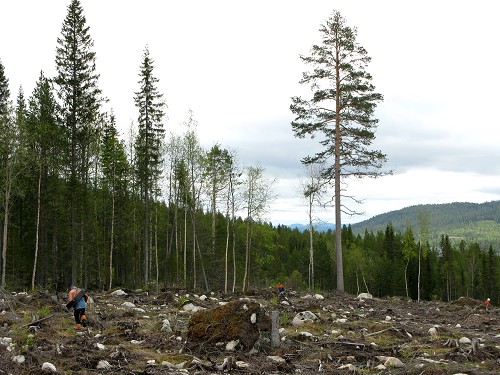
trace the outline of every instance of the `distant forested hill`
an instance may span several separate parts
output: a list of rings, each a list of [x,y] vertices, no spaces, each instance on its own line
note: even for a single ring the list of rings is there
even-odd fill
[[[468,243],[473,242],[479,243],[482,248],[487,248],[491,244],[496,251],[500,253],[500,201],[494,201],[479,204],[473,203],[462,203],[458,202],[446,204],[432,204],[411,206],[403,209],[378,215],[370,219],[351,225],[353,232],[363,234],[366,229],[370,232],[384,231],[390,222],[396,232],[403,232],[407,227],[411,226],[418,241],[420,232],[418,222],[418,217],[420,213],[428,217],[429,229],[429,241],[433,244],[438,244],[441,234],[448,234],[451,240],[456,243],[463,239]]]

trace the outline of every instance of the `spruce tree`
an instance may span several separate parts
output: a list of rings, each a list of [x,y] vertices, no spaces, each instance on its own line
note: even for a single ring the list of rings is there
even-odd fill
[[[116,198],[117,194],[126,190],[126,181],[128,166],[125,149],[125,145],[119,140],[116,125],[115,114],[111,114],[109,120],[104,123],[103,135],[101,152],[102,172],[103,184],[106,189],[111,195],[111,213],[109,251],[109,277],[108,288],[111,289],[113,281],[113,256],[115,244],[114,239],[115,235],[116,209]]]
[[[154,61],[150,56],[148,46],[144,51],[142,63],[140,69],[139,91],[135,93],[134,101],[139,112],[138,121],[138,133],[135,145],[136,151],[136,171],[141,190],[141,194],[144,210],[143,223],[144,281],[146,285],[149,281],[149,216],[150,218],[149,206],[150,200],[161,174],[162,158],[162,147],[165,131],[163,126],[164,110],[165,104],[163,100],[163,95],[159,93],[157,86],[159,80],[153,75],[154,65]]]
[[[335,11],[320,28],[323,44],[313,45],[310,56],[301,56],[302,61],[312,67],[311,71],[304,72],[300,83],[310,86],[312,93],[311,98],[292,97],[291,112],[297,116],[291,125],[296,137],[314,136],[322,132],[321,145],[325,148],[314,155],[305,157],[302,162],[306,164],[326,162],[322,173],[324,178],[334,186],[336,267],[337,275],[337,290],[344,291],[341,231],[341,212],[355,213],[341,203],[341,181],[351,177],[375,177],[385,174],[379,170],[386,159],[384,153],[368,149],[374,139],[378,120],[373,117],[375,107],[383,98],[381,94],[376,93],[371,81],[372,77],[366,70],[370,58],[365,50],[357,41],[357,30],[348,26],[339,12]]]
[[[98,75],[95,68],[95,52],[93,52],[93,41],[90,36],[83,10],[79,0],[72,0],[67,9],[67,14],[62,26],[61,37],[57,39],[56,60],[57,75],[54,80],[57,85],[57,93],[61,103],[62,112],[68,136],[68,146],[69,194],[71,215],[71,259],[72,269],[71,276],[72,282],[76,282],[77,262],[76,239],[79,232],[77,212],[78,189],[86,175],[85,164],[91,136],[94,131],[95,122],[99,114],[100,105],[102,101],[101,92],[98,86]]]
[[[51,183],[61,176],[61,156],[64,152],[63,146],[63,130],[58,114],[58,106],[49,80],[41,73],[28,103],[26,126],[23,128],[22,139],[26,148],[26,158],[32,168],[33,179],[37,181],[37,199],[35,235],[35,247],[33,267],[31,287],[34,288],[38,265],[38,256],[41,255],[45,261],[41,274],[47,279],[47,277],[57,278],[57,269],[48,270],[48,254],[42,250],[46,250],[46,241],[40,238],[41,233],[47,234],[47,223],[56,224],[56,218],[49,210],[50,203],[56,203],[49,198],[51,187]]]
[[[10,99],[9,81],[5,75],[5,69],[0,59],[0,116],[2,116],[7,115]]]

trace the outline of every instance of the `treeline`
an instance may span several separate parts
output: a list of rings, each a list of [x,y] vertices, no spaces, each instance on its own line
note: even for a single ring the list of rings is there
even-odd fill
[[[492,202],[479,203],[458,202],[443,204],[430,204],[411,206],[402,209],[381,214],[352,226],[354,232],[363,234],[365,230],[376,232],[380,230],[384,230],[387,223],[391,223],[395,231],[404,231],[406,227],[418,228],[418,216],[423,213],[429,217],[429,241],[433,246],[439,243],[441,235],[448,234],[456,246],[462,239],[468,242],[477,242],[483,247],[488,247],[491,243],[495,249],[500,249],[500,201],[490,201]]]

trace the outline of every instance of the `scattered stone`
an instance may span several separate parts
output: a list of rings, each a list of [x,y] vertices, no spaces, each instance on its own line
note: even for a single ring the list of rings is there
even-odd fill
[[[316,315],[310,311],[302,311],[304,312],[300,312],[293,318],[292,323],[293,326],[296,327],[300,326],[306,323],[312,323],[318,319]]]
[[[49,362],[44,362],[42,365],[42,371],[47,372],[56,373],[57,371],[56,367],[51,363]]]
[[[437,336],[438,334],[436,327],[431,327],[428,331],[431,336]]]
[[[383,362],[384,366],[389,367],[404,367],[404,365],[402,361],[395,357],[381,356],[376,357],[382,362]]]
[[[131,302],[127,302],[129,301],[122,303],[122,306],[130,308],[135,308],[135,304]]]
[[[162,326],[161,331],[164,332],[168,332],[166,333],[172,332],[172,330],[170,322],[168,319],[164,319],[162,322]]]
[[[378,370],[380,371],[383,371],[387,369],[387,367],[382,364],[379,364],[379,365],[374,368]]]
[[[25,361],[25,357],[22,355],[17,355],[12,358],[12,361],[17,363],[19,364],[23,364]]]
[[[120,289],[117,290],[111,293],[112,296],[127,296],[128,294],[122,290]]]
[[[316,300],[324,300],[324,296],[320,294],[315,294],[314,297]]]
[[[9,346],[13,342],[12,338],[8,337],[1,337],[0,340],[0,345],[7,346]]]
[[[359,295],[358,293],[357,299],[373,299],[373,296],[369,293],[360,293]]]
[[[255,324],[257,320],[257,317],[255,313],[254,312],[251,316],[250,320],[252,324]]]
[[[275,362],[280,363],[285,363],[286,361],[283,357],[279,356],[267,356],[267,358]]]
[[[226,351],[235,351],[236,348],[239,343],[239,340],[234,340],[227,342],[226,347]]]
[[[391,316],[386,316],[385,319],[385,321],[390,321],[392,319]]]
[[[305,331],[301,332],[300,331],[300,335],[311,338],[312,336],[313,338],[313,334],[309,332]]]
[[[108,370],[112,368],[112,366],[108,361],[104,360],[100,360],[97,365],[96,368],[102,370]]]
[[[96,343],[95,346],[98,348],[96,349],[102,350],[106,350],[106,349],[105,345],[104,345],[100,343]]]
[[[130,343],[134,345],[140,345],[144,343],[144,340],[131,340]]]
[[[462,344],[470,344],[472,343],[471,339],[470,339],[466,337],[462,337],[459,339],[459,343]]]

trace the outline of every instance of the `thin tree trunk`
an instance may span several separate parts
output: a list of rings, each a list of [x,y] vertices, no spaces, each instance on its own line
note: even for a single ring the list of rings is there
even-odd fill
[[[408,259],[405,266],[405,281],[406,295],[407,299],[409,297],[408,286],[408,277],[407,273],[409,262],[410,260]]]
[[[419,245],[418,264],[418,276],[417,297],[417,301],[421,302],[420,301],[421,295],[420,296],[421,290],[420,284],[421,278],[421,245]]]
[[[309,290],[312,291],[314,290],[314,262],[313,241],[313,232],[314,230],[313,225],[312,214],[313,196],[313,192],[309,197],[309,228],[310,242],[309,265]]]
[[[39,241],[40,216],[41,204],[41,182],[42,176],[41,165],[39,171],[38,181],[37,198],[37,216],[36,225],[35,242],[35,246],[34,263],[32,275],[31,289],[34,290],[35,286],[35,281],[38,257]]]
[[[10,214],[9,209],[10,198],[12,179],[12,173],[9,166],[7,164],[7,174],[5,184],[5,195],[4,208],[5,206],[4,217],[3,233],[2,242],[2,273],[1,286],[4,290],[6,283],[5,281],[6,277],[6,257],[7,251],[8,229],[8,223]]]
[[[203,260],[199,244],[200,243],[196,240],[198,255],[199,253],[200,265],[201,263],[202,272],[204,279],[205,286],[205,290],[208,291],[209,289],[208,279],[206,273],[204,266]]]
[[[158,294],[159,290],[159,270],[158,249],[158,204],[156,204],[155,207],[155,215],[154,236],[154,243],[155,253],[156,273],[156,291]]]
[[[112,209],[111,216],[112,214],[111,223],[110,243],[109,262],[109,281],[108,290],[112,289],[113,275],[113,259],[114,241],[114,237],[115,215],[115,194],[114,187],[113,185],[112,196]]]
[[[183,253],[184,259],[183,258],[184,263],[184,287],[187,288],[187,212],[188,208],[186,203],[185,207],[184,212],[184,255]],[[187,193],[186,192],[186,197],[187,197]],[[187,199],[186,198],[186,202],[187,202]]]
[[[232,214],[231,212],[232,234],[232,244],[233,266],[233,279],[232,292],[234,293],[236,289],[236,278],[237,274],[236,267],[236,240],[235,217],[235,206],[234,187],[231,179],[231,208]]]

